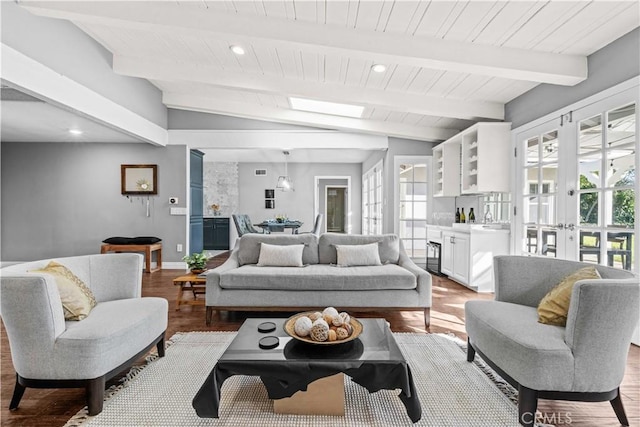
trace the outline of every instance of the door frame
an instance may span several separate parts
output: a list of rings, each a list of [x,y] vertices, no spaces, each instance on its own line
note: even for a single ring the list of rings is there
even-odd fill
[[[314,221],[319,212],[320,201],[319,198],[319,189],[320,181],[332,179],[341,180],[347,180],[347,209],[345,214],[347,218],[346,227],[346,234],[351,234],[352,232],[352,177],[348,175],[342,175],[338,176],[334,175],[328,176],[314,176]],[[326,230],[326,214],[324,219],[325,223],[325,232]],[[326,209],[326,199],[325,201],[325,211]],[[340,185],[331,185],[337,187]],[[325,199],[326,197],[326,190],[325,192]]]

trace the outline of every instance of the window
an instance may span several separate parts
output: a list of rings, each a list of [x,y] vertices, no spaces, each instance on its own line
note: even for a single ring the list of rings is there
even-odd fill
[[[395,158],[396,206],[396,225],[398,234],[408,255],[413,258],[419,260],[426,260],[426,230],[428,187],[428,164],[429,158],[425,156],[400,156]]]
[[[382,234],[383,216],[382,210],[383,178],[383,165],[382,160],[364,174],[363,173],[362,184],[362,234]]]

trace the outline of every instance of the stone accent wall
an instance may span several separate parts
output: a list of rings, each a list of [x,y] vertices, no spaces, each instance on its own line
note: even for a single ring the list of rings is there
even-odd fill
[[[203,171],[204,185],[204,207],[203,216],[208,217],[213,216],[212,204],[218,204],[220,207],[220,212],[221,216],[230,217],[232,213],[237,212],[239,203],[238,163],[205,162]]]

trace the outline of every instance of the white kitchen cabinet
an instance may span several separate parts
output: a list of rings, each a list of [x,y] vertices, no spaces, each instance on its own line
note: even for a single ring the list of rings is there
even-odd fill
[[[443,235],[443,247],[446,254],[443,260],[443,266],[442,271],[451,278],[465,285],[469,285],[469,234],[450,232],[445,232]],[[445,260],[446,260],[448,271],[444,270]]]
[[[481,122],[472,126],[433,148],[433,197],[447,197],[458,196],[462,194],[472,194],[496,192],[509,192],[510,136],[511,123],[491,123]]]
[[[510,146],[510,123],[480,123],[463,132],[461,144],[461,194],[471,194],[493,192],[510,192],[509,182]]]
[[[473,226],[463,224],[459,227],[442,227],[441,271],[453,280],[479,292],[494,292],[493,257],[497,255],[504,255],[509,254],[509,230],[501,230],[485,229],[481,225]]]
[[[434,197],[454,197],[460,195],[460,142],[457,143],[441,144],[433,148],[433,181],[434,185],[433,194]]]

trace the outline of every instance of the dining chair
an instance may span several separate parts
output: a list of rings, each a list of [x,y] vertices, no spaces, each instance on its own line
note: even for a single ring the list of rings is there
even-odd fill
[[[245,234],[252,233],[265,234],[264,230],[257,230],[253,225],[250,218],[247,214],[231,214],[238,233],[239,238],[240,237]]]
[[[312,231],[296,233],[299,234],[313,234],[319,237],[323,218],[323,214],[318,214],[316,217]]]

